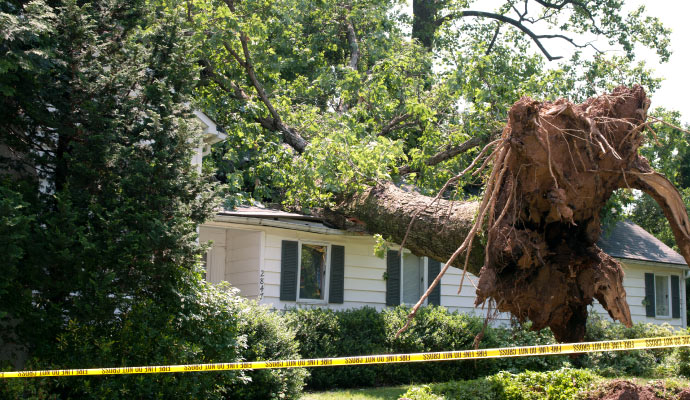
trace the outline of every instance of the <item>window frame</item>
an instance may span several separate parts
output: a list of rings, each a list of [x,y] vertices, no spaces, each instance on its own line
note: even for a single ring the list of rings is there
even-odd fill
[[[408,303],[404,302],[404,257],[406,254],[410,254],[414,255],[410,250],[406,249],[402,249],[399,253],[400,261],[400,292],[399,305],[408,305],[413,306],[417,303]],[[423,278],[421,296],[425,293],[428,288],[428,257],[424,256],[416,256],[423,259]],[[424,306],[428,305],[428,296],[424,301],[422,305]]]
[[[296,302],[304,304],[328,304],[330,285],[331,247],[331,243],[317,241],[303,240],[297,240],[298,244],[298,252],[297,256],[298,261],[297,272],[297,285]],[[302,259],[302,247],[304,244],[322,246],[326,247],[326,263],[325,267],[326,271],[323,283],[323,299],[316,299],[302,298],[300,297],[301,287],[301,273],[302,267],[301,263]]]
[[[654,305],[655,317],[653,318],[660,319],[673,319],[672,314],[673,314],[672,307],[672,298],[671,277],[671,273],[658,273],[654,272]],[[658,278],[665,278],[667,285],[668,298],[667,305],[668,315],[660,315],[657,308],[658,300],[657,301],[658,293],[656,283]]]

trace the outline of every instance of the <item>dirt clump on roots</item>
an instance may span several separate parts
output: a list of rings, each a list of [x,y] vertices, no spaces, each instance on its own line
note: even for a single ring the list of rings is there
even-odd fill
[[[488,235],[484,264],[480,273],[476,304],[493,299],[498,310],[511,313],[521,321],[531,320],[535,330],[550,327],[558,341],[565,342],[581,341],[584,337],[588,306],[595,299],[617,320],[629,327],[632,323],[623,283],[623,270],[617,261],[603,252],[596,244],[601,233],[599,213],[615,189],[628,187],[664,194],[655,197],[668,216],[675,218],[676,230],[690,239],[690,228],[685,211],[674,210],[673,196],[681,196],[666,179],[652,170],[646,159],[638,154],[638,148],[645,139],[643,134],[650,102],[641,86],[631,88],[619,87],[611,93],[590,99],[579,105],[563,99],[552,102],[539,102],[525,97],[513,105],[500,142],[492,153],[493,167],[479,219],[485,218]],[[687,260],[690,252],[683,252]]]
[[[643,386],[624,380],[614,380],[603,387],[592,391],[583,398],[586,400],[690,400],[690,389],[683,390],[667,388],[661,381],[651,384]]]

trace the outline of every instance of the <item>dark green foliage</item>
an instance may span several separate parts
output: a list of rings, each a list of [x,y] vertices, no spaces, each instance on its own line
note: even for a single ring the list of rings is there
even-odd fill
[[[58,337],[55,352],[62,356],[58,363],[34,359],[27,368],[36,369],[161,365],[228,362],[251,360],[299,359],[293,330],[288,329],[284,316],[238,296],[236,290],[225,287],[217,287],[195,279],[190,285],[190,290],[180,297],[178,307],[172,309],[150,300],[135,305],[130,311],[117,315],[109,336],[100,336],[99,331],[88,325],[72,321]],[[4,398],[43,398],[49,394],[58,398],[101,399],[154,398],[178,398],[181,394],[186,398],[221,399],[297,399],[300,395],[307,372],[303,369],[278,369],[241,372],[237,371],[89,377],[85,379],[68,379],[5,380],[0,383],[0,396]]]
[[[678,365],[668,365],[674,362],[674,354],[678,349],[656,349],[654,350],[640,350],[613,352],[591,353],[581,355],[574,360],[574,364],[581,367],[590,368],[605,376],[652,376],[659,375],[664,376],[665,370],[671,367],[672,376]],[[585,341],[597,341],[669,336],[677,333],[670,325],[658,325],[647,323],[635,323],[632,328],[626,328],[620,324],[614,323],[592,314],[588,321]]]
[[[589,387],[590,383],[599,378],[590,371],[565,368],[559,370],[547,372],[536,372],[528,371],[517,374],[503,372],[483,378],[474,380],[431,384],[431,385],[411,388],[403,397],[415,400],[461,399],[466,400],[570,400],[578,393]]]
[[[265,306],[261,306],[252,301],[245,301],[236,316],[240,320],[239,327],[240,332],[246,340],[246,349],[242,350],[241,355],[242,359],[249,361],[299,359],[298,346],[294,331],[286,326],[286,318],[282,315],[272,311]],[[278,369],[249,371],[245,372],[246,380],[235,380],[230,386],[226,395],[228,399],[295,399],[300,397],[305,378],[310,374],[305,369],[296,368],[292,369]]]
[[[218,360],[229,361],[239,358],[237,318],[229,312],[235,299],[201,286],[195,268],[202,250],[196,241],[196,226],[211,214],[213,191],[208,179],[198,173],[190,162],[200,132],[190,112],[190,94],[196,82],[197,63],[187,55],[192,47],[188,38],[179,28],[184,15],[160,4],[139,0],[103,2],[33,0],[0,2],[0,147],[0,226],[3,276],[0,280],[0,314],[3,340],[15,341],[26,348],[31,362],[25,367],[42,368],[137,365]],[[190,375],[107,377],[85,380],[37,381],[25,394],[42,390],[66,397],[123,398],[173,397],[181,392],[190,397],[219,397],[238,374],[226,373],[204,376]]]
[[[295,309],[287,311],[286,316],[290,324],[296,332],[296,339],[299,344],[299,351],[302,358],[335,357],[341,356],[379,354],[389,352],[386,345],[387,333],[384,323],[384,315],[369,307],[343,311],[316,308],[312,309]],[[352,387],[373,386],[381,383],[382,368],[378,366],[351,366],[346,367],[316,368],[310,370],[311,375],[307,380],[307,385],[313,389],[326,389],[334,387]]]
[[[104,336],[98,327],[72,320],[56,339],[53,362],[34,358],[27,367],[34,369],[73,368],[92,368],[114,366],[133,366],[223,362],[240,361],[246,340],[240,334],[240,311],[246,306],[235,292],[219,289],[196,279],[191,285],[191,290],[180,296],[179,306],[174,309],[151,300],[137,303],[128,311],[113,318],[110,333]],[[2,388],[5,396],[30,397],[44,391],[60,398],[99,399],[156,398],[174,398],[183,393],[189,398],[222,399],[230,385],[243,381],[241,372],[230,371],[214,373],[191,373],[109,376],[68,379],[20,380]]]
[[[342,356],[443,351],[473,348],[475,337],[482,331],[483,321],[480,317],[448,312],[444,307],[429,306],[420,309],[409,329],[396,338],[396,333],[406,322],[409,308],[401,306],[380,311],[370,308],[335,311],[327,309],[294,309],[286,312],[286,316],[296,331],[296,339],[300,344],[300,354],[303,358],[336,357]],[[335,387],[353,387],[467,379],[483,376],[502,370],[521,371],[525,369],[545,370],[559,368],[565,361],[564,357],[531,357],[497,360],[457,361],[321,368],[313,368],[307,384],[310,389],[327,389]],[[553,336],[546,331],[530,332],[523,328],[515,326],[509,329],[487,327],[479,348],[554,343]]]

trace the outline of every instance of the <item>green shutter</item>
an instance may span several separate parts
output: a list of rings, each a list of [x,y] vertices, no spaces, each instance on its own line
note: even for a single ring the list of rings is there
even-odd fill
[[[672,275],[671,278],[671,284],[672,306],[672,318],[681,318],[680,311],[680,282],[678,276]]]
[[[645,292],[646,314],[647,317],[655,317],[655,287],[654,274],[650,273],[645,273]]]
[[[298,258],[299,243],[295,241],[282,240],[281,259],[280,292],[280,300],[287,301],[296,301],[297,297],[297,278],[299,261]]]
[[[329,287],[329,303],[343,304],[344,300],[344,263],[345,251],[343,246],[333,245],[331,247],[331,257]]]
[[[400,304],[400,277],[401,279],[400,255],[399,251],[393,250],[389,250],[387,253],[387,269],[386,292],[386,306],[395,306]]]
[[[441,262],[428,258],[428,285],[429,287],[439,273],[441,269]],[[441,285],[439,284],[430,294],[428,297],[428,304],[437,305],[441,305]]]

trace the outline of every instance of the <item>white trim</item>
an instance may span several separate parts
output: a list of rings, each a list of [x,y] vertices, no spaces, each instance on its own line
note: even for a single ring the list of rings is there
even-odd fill
[[[690,271],[690,269],[687,265],[683,264],[678,264],[658,262],[647,261],[634,259],[614,257],[616,260],[625,264],[633,264],[644,267],[657,267],[668,268],[679,269],[687,271]]]
[[[296,297],[296,303],[303,304],[323,305],[328,303],[330,273],[331,255],[331,244],[324,242],[305,240],[298,240],[298,268],[296,290],[297,290]],[[302,245],[304,244],[322,246],[326,247],[326,258],[325,273],[322,284],[323,299],[304,299],[300,298],[301,266]]]
[[[213,222],[220,223],[226,223],[259,226],[263,226],[300,231],[330,235],[347,236],[362,236],[357,234],[330,228],[282,221],[271,219],[232,216],[216,214],[213,221],[205,223],[204,225],[213,225]],[[223,226],[222,224],[218,224],[215,226]]]

